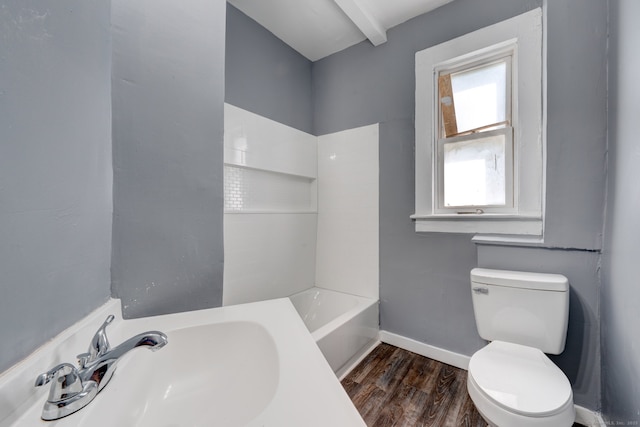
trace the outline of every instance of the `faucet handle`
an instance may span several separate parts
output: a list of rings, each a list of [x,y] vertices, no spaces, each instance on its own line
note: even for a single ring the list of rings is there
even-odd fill
[[[79,376],[77,369],[72,365],[68,363],[63,363],[56,366],[47,372],[39,375],[36,379],[34,385],[37,387],[42,386],[54,380],[53,384],[51,386],[48,401],[53,402],[58,402],[67,396],[71,396],[80,393],[83,388],[82,382]]]
[[[51,385],[48,398],[44,405],[41,418],[46,421],[58,419],[70,414],[84,407],[95,397],[98,392],[98,384],[91,379],[83,381],[77,369],[71,364],[67,363],[63,363],[53,368],[47,372],[38,376],[35,381],[35,386],[39,387],[51,382]]]
[[[96,332],[92,339],[87,353],[84,353],[78,356],[81,366],[98,358],[107,353],[111,348],[106,333],[106,328],[114,319],[114,315],[109,315],[100,327]],[[88,358],[83,357],[88,354]]]
[[[39,387],[49,383],[52,378],[61,370],[65,368],[69,368],[70,367],[76,369],[70,364],[66,363],[62,363],[49,370],[48,372],[38,375],[35,382],[34,386]]]

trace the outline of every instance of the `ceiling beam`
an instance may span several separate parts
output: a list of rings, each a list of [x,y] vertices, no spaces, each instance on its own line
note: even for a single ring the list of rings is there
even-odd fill
[[[348,17],[370,41],[375,46],[385,43],[387,40],[386,31],[382,25],[372,16],[368,13],[366,9],[362,6],[358,0],[334,0],[335,2],[343,11]]]

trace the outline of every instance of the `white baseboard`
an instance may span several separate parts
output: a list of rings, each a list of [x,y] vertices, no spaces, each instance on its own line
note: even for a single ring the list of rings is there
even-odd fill
[[[380,341],[390,344],[395,346],[415,353],[456,367],[461,369],[468,370],[470,357],[457,353],[427,344],[396,334],[381,330],[379,334]]]
[[[576,414],[575,422],[579,424],[583,425],[587,427],[606,427],[607,425],[604,421],[600,414],[578,405],[574,405]]]

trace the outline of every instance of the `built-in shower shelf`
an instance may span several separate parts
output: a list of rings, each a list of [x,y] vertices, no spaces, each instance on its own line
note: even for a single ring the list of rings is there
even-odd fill
[[[225,103],[224,168],[225,214],[264,214],[317,213],[317,137],[234,106]]]
[[[255,214],[262,213],[313,213],[317,211],[317,187],[315,178],[262,169],[226,164],[224,170],[225,213],[251,213]]]
[[[248,170],[266,172],[281,175],[285,177],[290,177],[294,179],[305,179],[310,182],[315,180],[318,178],[314,175],[307,174],[301,173],[297,173],[279,170],[271,169],[263,167],[251,166],[239,164],[229,163],[225,162],[224,165],[226,167],[230,167],[243,169]]]

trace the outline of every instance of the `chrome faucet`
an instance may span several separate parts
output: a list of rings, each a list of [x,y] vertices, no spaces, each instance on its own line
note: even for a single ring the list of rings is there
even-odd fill
[[[167,337],[164,333],[157,331],[144,332],[129,339],[112,349],[109,343],[106,333],[106,327],[114,320],[114,316],[110,314],[95,334],[90,343],[88,351],[77,356],[79,368],[69,363],[63,363],[36,377],[35,386],[40,386],[52,382],[48,398],[43,409],[42,420],[55,420],[71,414],[79,410],[91,402],[100,391],[107,385],[115,370],[117,363],[124,354],[137,347],[146,347],[155,352],[167,344]]]

